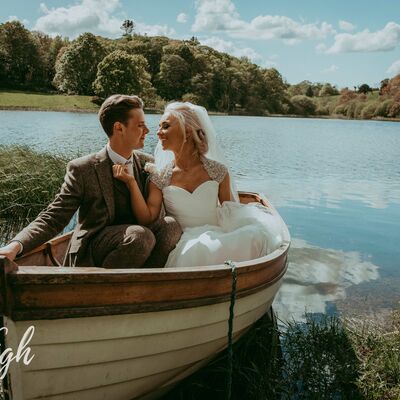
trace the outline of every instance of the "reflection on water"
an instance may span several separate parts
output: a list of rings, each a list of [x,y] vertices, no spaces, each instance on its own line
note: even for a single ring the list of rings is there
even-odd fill
[[[292,242],[289,257],[289,266],[282,286],[275,300],[274,306],[281,320],[293,319],[300,320],[304,319],[305,310],[310,313],[327,313],[327,303],[346,298],[346,288],[364,282],[379,279],[378,267],[369,261],[363,261],[361,256],[358,252],[352,251],[347,252],[313,246],[303,240],[292,238]]]
[[[400,177],[397,182],[390,183],[380,180],[376,181],[365,179],[346,181],[329,177],[314,179],[295,179],[285,179],[283,182],[282,178],[273,177],[267,179],[254,179],[252,180],[240,178],[238,180],[240,189],[258,191],[264,192],[275,204],[281,207],[286,206],[301,208],[317,207],[336,208],[341,208],[344,201],[358,201],[362,202],[364,206],[379,209],[386,209],[392,203],[400,204]]]
[[[274,305],[283,319],[292,316],[301,319],[305,308],[311,312],[323,312],[350,309],[356,305],[362,311],[364,298],[368,297],[368,307],[377,311],[397,303],[400,298],[400,160],[400,124],[391,122],[248,117],[219,117],[212,117],[219,139],[240,189],[265,193],[285,220],[294,239],[290,253],[290,266],[284,283]],[[0,111],[0,144],[26,144],[37,149],[67,154],[71,157],[96,151],[105,145],[106,139],[95,114]],[[157,141],[156,132],[160,115],[146,115],[150,133],[146,139],[145,151],[152,152]]]

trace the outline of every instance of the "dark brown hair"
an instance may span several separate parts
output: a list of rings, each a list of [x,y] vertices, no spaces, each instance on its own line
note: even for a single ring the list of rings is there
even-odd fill
[[[113,127],[115,122],[120,122],[126,124],[128,120],[129,116],[129,111],[138,108],[143,109],[143,102],[138,96],[134,96],[115,94],[107,98],[102,104],[98,113],[99,119],[102,126],[108,137],[111,137],[113,133]]]

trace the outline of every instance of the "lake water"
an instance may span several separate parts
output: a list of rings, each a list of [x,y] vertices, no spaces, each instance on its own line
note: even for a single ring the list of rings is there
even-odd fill
[[[358,121],[222,116],[213,116],[213,120],[222,146],[238,183],[239,189],[263,192],[278,210],[288,225],[292,238],[289,269],[273,307],[282,319],[302,319],[305,311],[313,313],[329,313],[341,312],[349,315],[376,316],[385,314],[394,307],[399,306],[400,294],[400,124],[392,122]],[[95,114],[0,111],[0,144],[25,144],[39,150],[68,154],[70,158],[99,150],[106,142],[106,136],[102,131]],[[147,138],[145,150],[151,152],[155,145],[159,115],[147,115],[147,121],[151,132]]]

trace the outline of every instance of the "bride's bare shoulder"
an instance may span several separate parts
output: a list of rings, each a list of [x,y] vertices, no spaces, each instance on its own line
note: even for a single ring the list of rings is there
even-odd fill
[[[211,179],[216,181],[220,184],[224,179],[227,173],[228,173],[228,169],[224,164],[214,160],[208,158],[202,155],[201,159],[206,170]]]

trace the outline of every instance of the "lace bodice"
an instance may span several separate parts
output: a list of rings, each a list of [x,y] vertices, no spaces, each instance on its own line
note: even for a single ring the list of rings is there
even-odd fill
[[[180,224],[183,228],[207,225],[217,225],[217,213],[219,185],[223,180],[227,173],[227,168],[219,162],[202,157],[201,159],[210,179],[202,183],[191,193],[183,188],[170,184],[174,166],[173,162],[169,163],[161,172],[150,173],[150,179],[163,193],[163,200],[167,214],[173,216]]]
[[[228,171],[226,166],[214,160],[209,159],[201,155],[201,160],[205,169],[210,177],[211,180],[221,183],[225,177]],[[171,178],[173,173],[174,161],[170,161],[172,162],[168,164],[160,171],[156,172],[152,172],[150,175],[150,180],[161,190],[170,185]]]

